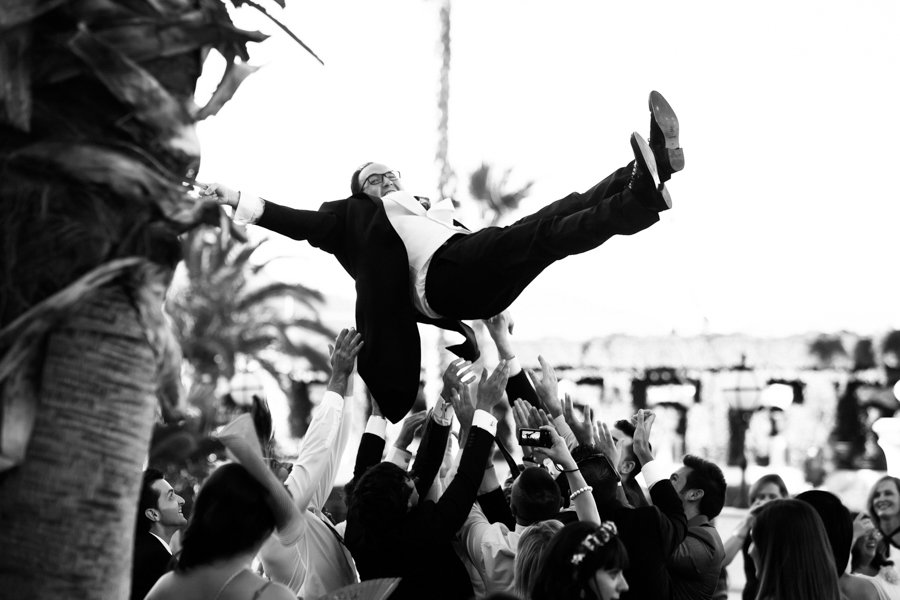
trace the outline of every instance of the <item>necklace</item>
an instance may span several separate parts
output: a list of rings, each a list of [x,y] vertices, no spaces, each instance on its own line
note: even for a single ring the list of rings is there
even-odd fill
[[[218,600],[220,596],[227,586],[240,574],[245,570],[247,570],[246,567],[242,567],[241,569],[231,575],[222,585],[213,600]]]

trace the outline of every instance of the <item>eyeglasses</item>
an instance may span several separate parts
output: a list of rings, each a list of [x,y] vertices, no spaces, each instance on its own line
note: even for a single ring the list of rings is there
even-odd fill
[[[617,482],[621,482],[621,477],[617,471],[616,467],[614,466],[606,455],[599,453],[595,453],[580,460],[576,461],[576,465],[580,467],[581,464],[590,460],[597,458],[603,459],[608,465],[610,470],[613,474]]]
[[[367,184],[372,185],[381,185],[386,177],[390,181],[396,181],[400,179],[400,171],[389,171],[382,174],[373,174],[367,177],[363,183],[363,187]]]

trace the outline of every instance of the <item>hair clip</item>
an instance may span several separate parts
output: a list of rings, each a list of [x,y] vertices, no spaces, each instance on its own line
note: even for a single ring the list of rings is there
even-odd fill
[[[597,531],[587,536],[580,544],[578,550],[571,559],[571,563],[576,566],[581,564],[588,554],[606,545],[613,537],[617,535],[617,529],[614,522],[607,520],[602,523]]]

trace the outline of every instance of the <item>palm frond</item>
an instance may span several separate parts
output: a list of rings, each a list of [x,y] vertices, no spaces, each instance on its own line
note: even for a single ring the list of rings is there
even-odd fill
[[[235,310],[240,311],[246,311],[273,299],[291,297],[313,311],[317,311],[314,303],[324,302],[324,296],[317,291],[298,284],[276,282],[261,287],[242,295],[235,304]]]

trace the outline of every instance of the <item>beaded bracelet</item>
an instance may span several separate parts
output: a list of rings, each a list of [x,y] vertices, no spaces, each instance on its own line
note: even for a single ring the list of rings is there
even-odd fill
[[[570,501],[574,501],[576,497],[585,492],[592,492],[593,490],[592,486],[587,485],[572,492],[570,496]]]

